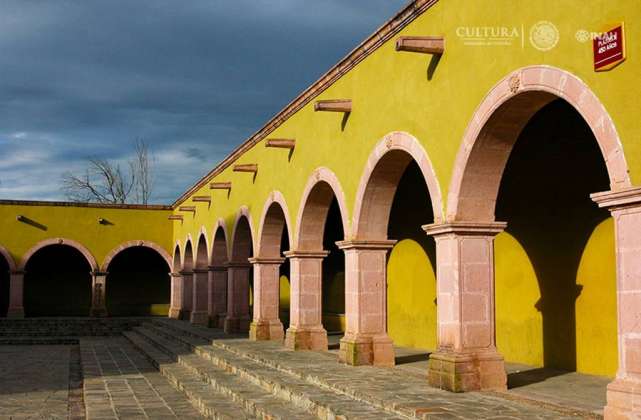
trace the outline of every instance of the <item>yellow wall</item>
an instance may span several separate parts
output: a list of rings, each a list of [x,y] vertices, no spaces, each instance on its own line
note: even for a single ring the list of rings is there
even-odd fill
[[[28,250],[40,241],[47,239],[60,237],[77,241],[84,245],[96,259],[98,265],[102,265],[104,258],[112,249],[125,242],[132,240],[144,240],[154,242],[171,254],[172,246],[171,226],[167,219],[171,211],[163,210],[124,209],[42,205],[14,205],[0,204],[0,244],[8,249],[17,264]],[[44,226],[46,230],[15,220],[18,215],[22,215]],[[111,224],[105,225],[98,223],[99,218],[105,219]]]
[[[435,270],[428,256],[421,245],[409,238],[398,242],[391,251],[387,268],[387,308],[388,312],[387,323],[388,333],[394,341],[395,345],[433,350],[436,348],[436,285]]]

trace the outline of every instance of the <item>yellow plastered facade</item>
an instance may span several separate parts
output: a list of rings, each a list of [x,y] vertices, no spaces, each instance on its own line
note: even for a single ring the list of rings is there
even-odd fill
[[[574,34],[580,30],[598,30],[604,22],[625,21],[627,41],[641,40],[641,9],[633,2],[567,0],[562,5],[552,0],[524,4],[508,0],[494,0],[490,6],[465,0],[440,0],[319,95],[316,99],[351,98],[353,106],[350,114],[315,112],[311,101],[271,133],[268,137],[296,139],[295,151],[265,147],[264,139],[240,156],[234,164],[258,164],[258,174],[233,172],[231,165],[176,204],[173,214],[185,216],[183,221],[168,222],[169,211],[98,210],[90,209],[0,206],[1,243],[18,259],[34,242],[47,237],[70,237],[86,245],[100,262],[115,244],[132,239],[153,240],[172,252],[176,243],[183,247],[189,236],[196,238],[204,229],[210,240],[220,218],[225,222],[230,248],[234,224],[242,206],[248,209],[255,255],[264,204],[274,190],[282,193],[289,212],[288,226],[295,244],[303,191],[315,169],[323,167],[335,173],[344,193],[348,224],[345,236],[352,239],[354,208],[365,165],[376,144],[392,132],[406,132],[417,139],[430,157],[445,205],[460,143],[477,107],[496,83],[516,70],[531,65],[548,65],[575,75],[584,82],[599,99],[613,121],[624,150],[633,185],[641,185],[641,130],[635,110],[641,109],[641,60],[629,44],[627,61],[608,72],[594,73],[591,44],[578,41]],[[616,369],[616,325],[613,280],[614,266],[612,222],[597,229],[586,247],[577,282],[585,282],[586,294],[577,299],[577,323],[595,328],[577,328],[577,370],[585,372],[612,376]],[[497,344],[508,361],[540,365],[543,361],[540,315],[534,306],[537,296],[535,273],[519,243],[505,233],[496,238],[497,284]],[[516,27],[522,34],[509,45],[497,46],[469,46],[460,35],[460,27]],[[434,67],[433,56],[394,51],[394,39],[403,35],[443,35],[446,41],[445,53]],[[554,23],[560,35],[558,43],[548,51],[539,51],[531,45],[529,29],[540,20]],[[417,263],[423,257],[409,245],[393,251],[388,273],[393,277],[404,276],[402,266]],[[413,326],[396,324],[392,313],[391,335],[402,344],[430,348],[435,341],[431,331],[422,339],[411,339]],[[413,279],[405,289],[391,285],[390,310],[412,301]],[[15,225],[15,213],[29,215],[51,227],[46,233]],[[426,326],[433,318],[433,288],[421,291],[426,298],[423,314]],[[591,357],[589,349],[602,340],[609,340],[603,358]],[[209,182],[232,182],[232,190],[209,190]],[[433,282],[433,268],[422,267],[422,282]],[[102,227],[95,221],[99,217],[114,218],[114,227]],[[178,205],[196,205],[196,214],[178,212]],[[191,202],[191,196],[210,195],[213,203]],[[598,329],[592,318],[604,315]],[[508,332],[511,324],[518,324],[517,333]],[[593,269],[603,274],[596,282]],[[434,209],[434,213],[447,213],[444,209]],[[421,310],[415,300],[411,308]]]

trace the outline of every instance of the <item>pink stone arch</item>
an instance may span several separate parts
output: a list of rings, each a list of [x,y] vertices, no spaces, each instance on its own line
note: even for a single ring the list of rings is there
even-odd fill
[[[121,244],[109,252],[103,261],[102,265],[102,269],[104,272],[108,271],[108,268],[112,260],[121,252],[129,248],[136,247],[144,247],[149,248],[155,251],[164,259],[167,264],[168,268],[171,269],[173,265],[172,263],[172,259],[168,252],[163,248],[157,244],[151,241],[139,240],[131,240],[133,241],[128,241]]]
[[[264,205],[262,215],[260,220],[257,249],[258,249],[258,256],[263,257],[282,257],[280,250],[282,231],[286,228],[290,246],[293,243],[288,206],[284,197],[280,191],[274,191],[270,193]]]
[[[613,122],[602,104],[585,83],[571,73],[549,66],[530,66],[514,71],[499,82],[486,96],[477,109],[465,132],[455,163],[448,196],[447,217],[448,221],[494,221],[495,205],[502,175],[510,153],[522,129],[533,114],[555,99],[561,98],[574,107],[590,127],[597,141],[607,168],[612,191],[617,191],[630,187],[629,173],[622,146]]]
[[[350,237],[349,231],[348,212],[344,192],[336,175],[330,170],[324,167],[320,167],[315,170],[309,178],[302,195],[297,216],[297,232],[294,236],[294,243],[291,249],[302,250],[321,250],[323,246],[323,236],[327,216],[332,200],[336,198],[340,210],[344,236]]]
[[[30,258],[38,251],[48,246],[55,245],[65,245],[74,248],[84,256],[90,266],[92,271],[98,271],[99,268],[95,258],[89,250],[85,246],[78,242],[70,239],[62,238],[49,238],[41,241],[32,247],[24,254],[18,267],[19,272],[20,271],[24,270]]]
[[[182,262],[181,271],[190,272],[194,269],[194,253],[193,240],[190,233],[188,234],[185,243],[184,251],[182,255]]]
[[[253,224],[248,207],[242,206],[237,213],[232,232],[232,240],[230,245],[231,249],[230,257],[230,261],[239,262],[247,262],[247,259],[253,251],[254,237],[252,229]]]
[[[8,265],[11,272],[16,271],[16,267],[15,262],[13,258],[9,252],[4,246],[0,245],[0,256],[4,258],[6,261]]]
[[[210,261],[210,265],[223,265],[229,261],[228,242],[228,235],[225,221],[221,217],[214,227],[211,241],[212,245]]]
[[[172,262],[172,271],[175,272],[179,272],[181,269],[182,265],[182,261],[181,244],[180,240],[177,240],[174,249],[173,257]]]
[[[209,243],[207,233],[205,227],[201,227],[196,247],[195,262],[195,268],[202,269],[207,269],[209,262]]]
[[[418,140],[406,132],[392,132],[384,137],[375,147],[368,160],[359,184],[353,217],[352,229],[354,239],[387,239],[387,227],[392,201],[401,177],[408,164],[413,160],[417,163],[425,181],[429,192],[435,224],[443,220],[443,211],[441,191],[431,162],[425,150]]]

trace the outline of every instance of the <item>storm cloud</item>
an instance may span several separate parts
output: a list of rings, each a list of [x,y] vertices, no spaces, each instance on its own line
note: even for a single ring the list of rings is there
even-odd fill
[[[182,2],[171,0],[93,0],[57,1],[3,0],[0,6],[0,198],[27,199],[65,199],[60,187],[62,172],[83,170],[89,156],[123,161],[130,157],[136,137],[147,140],[154,152],[156,176],[154,202],[169,203],[297,95],[405,4],[406,0],[233,0],[193,0]]]

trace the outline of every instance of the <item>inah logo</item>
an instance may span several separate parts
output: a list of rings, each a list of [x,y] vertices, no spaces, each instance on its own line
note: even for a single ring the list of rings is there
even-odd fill
[[[540,21],[533,25],[530,31],[530,42],[535,48],[541,51],[546,51],[550,50],[556,46],[559,40],[559,32],[555,25],[548,21]]]

